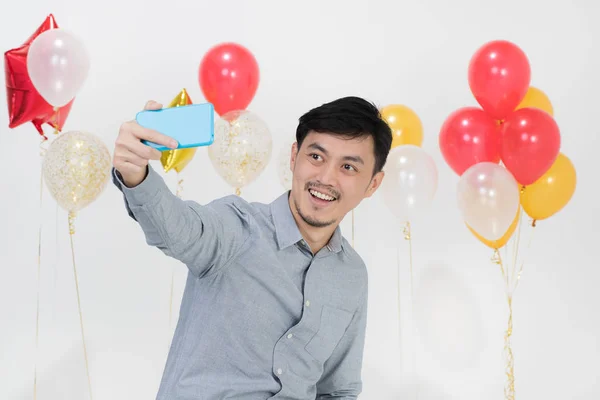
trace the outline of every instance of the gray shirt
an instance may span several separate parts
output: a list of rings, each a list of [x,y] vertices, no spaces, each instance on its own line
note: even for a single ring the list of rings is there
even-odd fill
[[[327,246],[314,255],[303,239],[291,212],[287,192],[269,204],[247,202],[238,196],[228,196],[204,205],[180,199],[170,192],[163,179],[149,166],[148,177],[136,188],[127,188],[113,170],[113,182],[123,192],[129,215],[139,223],[149,244],[187,265],[189,271],[177,325],[158,394],[157,400],[292,399],[356,399],[362,390],[361,371],[366,326],[368,285],[366,268],[362,260],[343,237],[338,227]]]

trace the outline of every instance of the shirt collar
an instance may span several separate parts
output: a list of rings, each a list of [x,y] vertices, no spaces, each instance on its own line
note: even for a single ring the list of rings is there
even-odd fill
[[[276,232],[276,237],[279,249],[282,249],[299,242],[303,239],[296,222],[292,214],[289,203],[290,190],[285,192],[271,203],[271,211]],[[339,225],[334,232],[327,246],[329,250],[336,253],[342,250],[342,237]]]

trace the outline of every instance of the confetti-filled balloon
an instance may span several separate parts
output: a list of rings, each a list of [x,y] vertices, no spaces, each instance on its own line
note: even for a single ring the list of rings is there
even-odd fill
[[[267,125],[262,119],[252,112],[245,110],[228,112],[215,122],[214,143],[208,147],[208,153],[213,166],[222,178],[235,189],[237,194],[241,193],[240,189],[256,179],[269,163],[272,151],[272,138]]]
[[[85,132],[73,131],[64,133],[52,142],[44,158],[43,168],[45,182],[52,196],[62,208],[72,213],[76,213],[97,199],[104,189],[109,181],[111,170],[111,156],[105,144],[96,136]]]
[[[291,190],[292,186],[293,175],[290,166],[292,143],[287,141],[284,146],[280,150],[278,157],[278,176],[281,184],[285,190]]]

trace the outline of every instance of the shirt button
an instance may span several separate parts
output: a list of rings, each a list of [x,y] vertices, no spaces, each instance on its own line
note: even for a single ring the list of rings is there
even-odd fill
[[[308,299],[305,303],[306,307],[309,307],[310,306],[310,302]]]
[[[290,339],[293,337],[293,333],[292,335],[291,333],[287,335],[287,338]]]
[[[278,368],[277,370],[277,374],[280,375],[282,375],[283,372],[281,368]]]

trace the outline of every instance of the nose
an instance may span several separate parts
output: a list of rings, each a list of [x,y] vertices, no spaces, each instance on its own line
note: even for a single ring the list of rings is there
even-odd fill
[[[320,173],[318,177],[319,180],[322,184],[331,186],[332,187],[336,187],[339,172],[337,168],[332,163],[322,166]]]

